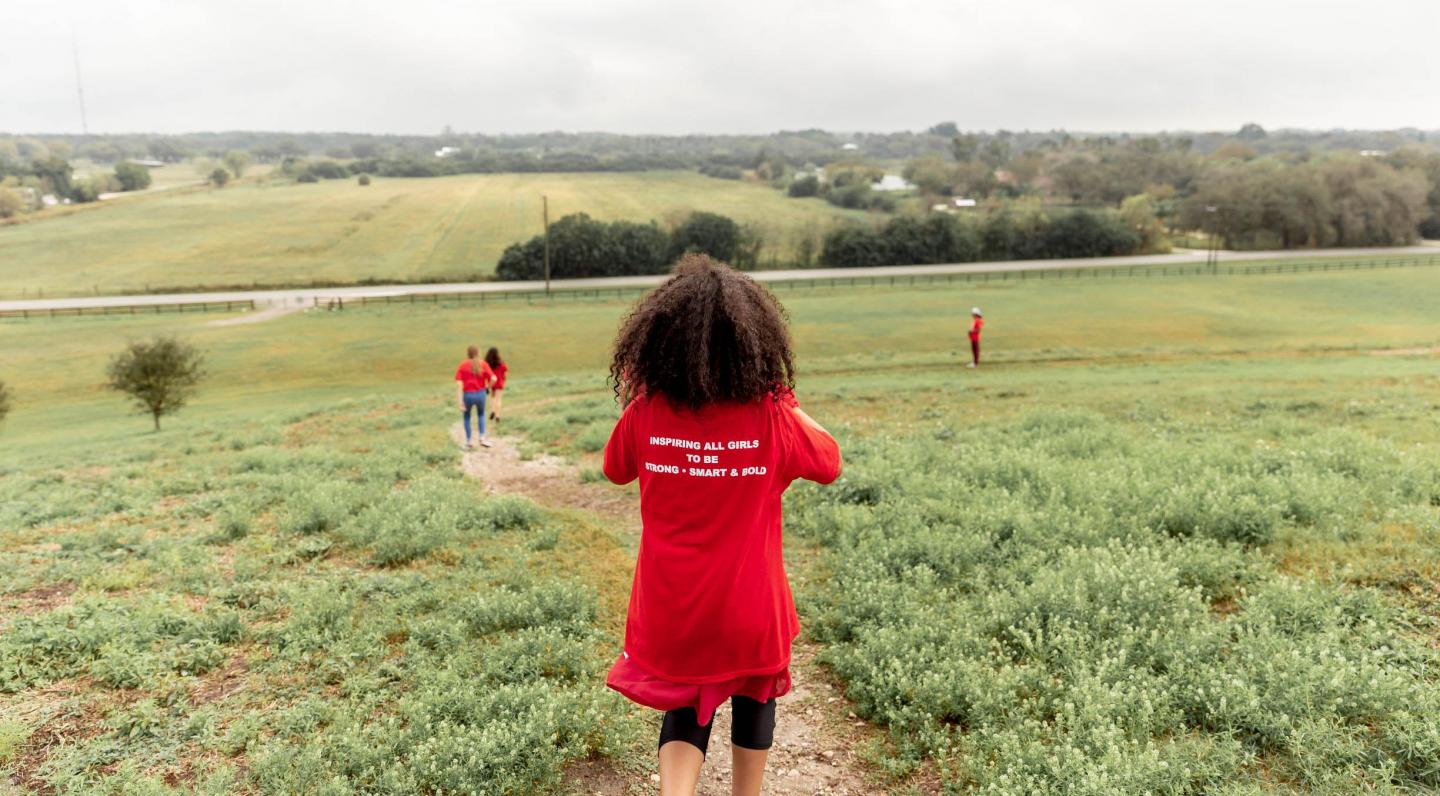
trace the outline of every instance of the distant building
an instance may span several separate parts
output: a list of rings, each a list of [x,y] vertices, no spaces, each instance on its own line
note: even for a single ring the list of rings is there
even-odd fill
[[[1381,157],[1387,154],[1387,152],[1383,150],[1365,149],[1367,150],[1360,150],[1359,154],[1363,157]]]
[[[955,212],[956,210],[973,208],[977,207],[977,200],[970,198],[951,198],[944,203],[932,205],[931,210],[937,212]]]
[[[38,191],[35,188],[27,186],[16,186],[10,188],[11,191],[17,193],[20,197],[27,211],[32,211],[41,208],[41,198]]]
[[[913,190],[916,186],[899,175],[890,174],[886,174],[877,182],[872,184],[872,189],[878,191],[886,191],[884,192]]]
[[[457,147],[449,146],[444,146],[434,152],[435,157],[440,158],[450,157],[460,153],[461,149]]]
[[[159,168],[167,165],[165,162],[152,159],[131,159],[127,161],[133,163],[149,168]]]
[[[859,145],[852,142],[848,142],[843,144],[841,148],[845,151],[856,151],[859,149]]]

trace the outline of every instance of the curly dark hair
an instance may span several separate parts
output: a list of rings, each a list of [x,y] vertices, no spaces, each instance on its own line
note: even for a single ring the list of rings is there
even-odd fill
[[[675,404],[697,409],[718,402],[749,402],[794,387],[794,362],[785,309],[771,293],[749,277],[702,254],[687,254],[677,263],[670,278],[639,301],[619,331],[610,370],[610,381],[622,405],[640,394],[662,394]]]

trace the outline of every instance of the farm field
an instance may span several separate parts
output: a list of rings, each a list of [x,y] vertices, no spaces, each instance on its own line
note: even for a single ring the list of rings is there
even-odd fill
[[[192,160],[149,168],[152,182],[150,188],[142,194],[184,187],[205,185],[209,175],[201,173],[198,164]],[[80,178],[113,173],[115,165],[97,163],[84,159],[77,159],[72,162],[75,177]],[[252,163],[245,168],[244,178],[251,179],[262,177],[270,173],[274,168],[272,164]],[[134,195],[119,198],[131,199]]]
[[[826,740],[851,745],[870,793],[1421,793],[1440,786],[1440,650],[1440,334],[1430,306],[1440,275],[1420,270],[1294,276],[784,292],[801,360],[800,400],[840,438],[848,471],[832,488],[796,488],[787,506],[788,548],[807,637],[844,695],[837,716],[853,711],[878,730],[823,730]],[[460,477],[448,431],[451,370],[466,342],[501,344],[514,368],[508,431],[526,452],[568,456],[587,480],[616,411],[601,381],[607,343],[627,304],[602,300],[544,305],[366,308],[221,327],[195,317],[93,318],[0,323],[0,374],[17,396],[0,441],[0,603],[0,781],[70,792],[645,792],[656,719],[603,691],[599,678],[618,645],[634,537],[622,523],[554,496],[485,495],[482,483]],[[210,379],[197,399],[159,433],[98,386],[111,348],[155,332],[179,333],[209,353]],[[985,307],[987,365],[963,369],[965,311]]]
[[[708,178],[692,172],[647,172],[618,174],[530,174],[469,175],[421,179],[378,178],[362,188],[352,179],[293,185],[250,181],[221,190],[186,191],[125,199],[107,207],[0,228],[0,282],[5,297],[131,293],[192,288],[301,285],[322,281],[471,279],[492,273],[503,248],[541,232],[541,195],[549,195],[551,220],[582,211],[602,220],[664,221],[694,210],[718,212],[761,228],[774,247],[786,253],[801,232],[819,233],[840,218],[863,218],[863,213],[835,208],[818,199],[794,200],[767,186]],[[183,164],[156,170],[157,176],[171,169],[190,174],[190,166]]]

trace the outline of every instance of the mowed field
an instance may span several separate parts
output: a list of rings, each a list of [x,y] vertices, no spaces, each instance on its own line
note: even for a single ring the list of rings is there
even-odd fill
[[[837,702],[779,711],[784,722],[814,722],[817,742],[864,784],[850,792],[1048,794],[1429,792],[1440,784],[1440,385],[1440,331],[1426,297],[1440,293],[1440,272],[1393,272],[788,292],[805,406],[838,436],[847,458],[846,476],[832,487],[797,486],[787,504],[787,553],[808,643],[822,665],[800,676],[835,685]],[[176,793],[645,792],[657,719],[602,689],[603,670],[617,652],[633,547],[633,493],[590,483],[616,410],[602,380],[608,343],[628,304],[609,300],[548,305],[400,307],[297,314],[254,325],[213,327],[207,318],[88,318],[0,324],[0,373],[17,397],[0,437],[0,563],[11,576],[0,589],[0,780],[27,791]],[[513,367],[506,436],[528,454],[555,453],[578,465],[537,493],[487,495],[483,478],[460,478],[449,375],[469,342],[500,345]],[[210,377],[197,399],[159,433],[101,385],[105,359],[129,337],[178,333],[208,352]],[[964,369],[966,310],[977,303],[987,311],[985,366]]]
[[[377,179],[362,188],[352,179],[306,184],[248,182],[219,190],[188,190],[120,200],[104,207],[0,228],[0,293],[7,297],[139,292],[204,286],[301,285],[322,281],[471,279],[491,274],[504,247],[541,232],[541,195],[549,196],[551,220],[582,211],[602,220],[665,221],[698,210],[717,212],[759,227],[774,247],[787,254],[800,232],[817,233],[841,218],[864,217],[814,199],[794,200],[767,186],[710,178],[689,172],[647,172],[628,174],[468,175],[421,179]]]

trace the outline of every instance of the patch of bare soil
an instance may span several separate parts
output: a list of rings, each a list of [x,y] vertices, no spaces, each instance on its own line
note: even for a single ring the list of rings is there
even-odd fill
[[[1375,349],[1368,352],[1373,356],[1420,356],[1440,354],[1440,347],[1414,347],[1410,348],[1384,349]]]
[[[302,304],[275,304],[260,310],[251,312],[235,317],[215,320],[208,322],[207,326],[218,327],[226,327],[266,322],[293,313],[303,311],[306,307]]]
[[[854,749],[857,743],[875,731],[853,715],[849,701],[815,659],[817,646],[800,640],[792,651],[792,692],[779,699],[775,739],[768,762],[763,793],[787,796],[866,794],[884,791],[866,772]],[[520,456],[514,438],[492,433],[492,447],[465,451],[461,466],[467,475],[481,482],[491,494],[522,494],[545,506],[578,509],[597,513],[633,534],[640,534],[638,495],[603,484],[581,482],[579,468],[558,457],[543,455],[527,460]],[[656,792],[658,785],[605,760],[581,760],[567,768],[567,785],[571,793],[610,795]],[[708,758],[703,768],[697,794],[712,796],[730,793],[729,705],[724,705],[717,711]],[[457,446],[464,446],[463,430],[457,422],[451,435]]]
[[[546,453],[527,459],[521,456],[514,437],[492,434],[489,438],[493,448],[478,447],[465,451],[461,466],[466,475],[480,482],[489,494],[521,494],[542,505],[591,511],[616,521],[634,533],[639,533],[638,508],[631,494],[605,485],[581,482],[579,468],[561,458]],[[451,436],[457,446],[464,446],[463,428],[457,423],[452,429]]]
[[[63,582],[40,587],[10,595],[0,595],[0,631],[4,631],[14,617],[48,612],[69,602],[77,587],[74,583]]]
[[[8,706],[0,717],[39,725],[21,746],[11,763],[8,781],[0,778],[0,786],[18,787],[22,793],[44,796],[55,793],[55,789],[39,777],[39,771],[54,749],[94,737],[104,730],[102,721],[107,706],[102,700],[77,698],[73,684],[62,683],[40,692],[28,694],[24,704]],[[37,722],[39,716],[46,717]]]
[[[197,685],[192,689],[191,698],[193,704],[197,706],[221,701],[245,688],[248,669],[244,656],[237,653],[223,669],[214,670],[201,677]]]

